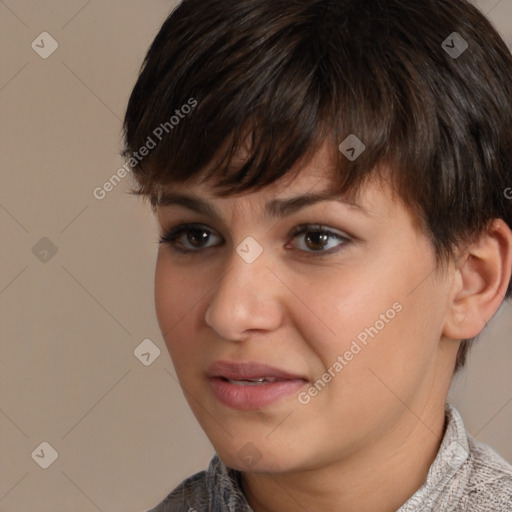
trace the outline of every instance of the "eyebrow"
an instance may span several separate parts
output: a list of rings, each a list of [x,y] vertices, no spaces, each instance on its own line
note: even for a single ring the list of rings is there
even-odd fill
[[[276,199],[266,202],[265,215],[269,219],[281,218],[292,214],[304,208],[320,202],[331,201],[348,206],[362,213],[367,216],[370,216],[369,212],[359,204],[331,192],[323,192],[319,193],[309,193],[294,197],[283,199]],[[164,192],[158,197],[156,205],[159,207],[167,207],[173,205],[179,205],[193,211],[212,217],[221,218],[221,214],[215,206],[206,201],[199,198],[184,194],[173,192]]]

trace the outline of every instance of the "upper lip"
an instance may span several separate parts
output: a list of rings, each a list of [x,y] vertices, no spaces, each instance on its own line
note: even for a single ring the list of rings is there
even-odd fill
[[[308,380],[300,375],[293,374],[281,369],[263,363],[252,361],[238,362],[223,360],[219,360],[209,365],[206,372],[211,377],[223,377],[233,380],[256,379],[268,377],[290,380],[297,380],[295,379]]]

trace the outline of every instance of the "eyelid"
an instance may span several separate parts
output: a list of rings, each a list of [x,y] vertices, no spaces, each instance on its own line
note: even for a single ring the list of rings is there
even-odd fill
[[[349,239],[354,238],[346,232],[329,227],[324,224],[314,223],[303,223],[295,227],[289,232],[289,236],[295,236],[303,231],[323,231],[331,233],[340,236],[340,237]]]

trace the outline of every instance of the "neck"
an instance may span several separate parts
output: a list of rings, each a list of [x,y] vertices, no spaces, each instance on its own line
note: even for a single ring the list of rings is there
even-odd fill
[[[284,510],[302,510],[310,512],[337,510],[345,512],[394,512],[410,498],[424,483],[429,469],[439,450],[445,429],[445,416],[444,403],[438,403],[427,408],[420,414],[416,414],[405,408],[400,420],[383,436],[347,457],[318,468],[288,473],[274,474],[242,473],[242,487],[253,512],[280,512]]]

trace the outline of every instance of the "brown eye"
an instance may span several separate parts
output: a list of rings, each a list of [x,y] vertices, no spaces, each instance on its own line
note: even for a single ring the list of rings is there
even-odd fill
[[[180,253],[186,254],[187,253],[201,252],[202,250],[212,247],[206,245],[212,236],[215,236],[212,231],[205,227],[200,225],[180,225],[164,233],[160,238],[159,243],[170,245],[172,249]]]
[[[329,239],[329,235],[323,232],[318,232],[310,231],[305,238],[306,245],[311,249],[314,250],[322,249],[326,246]]]
[[[200,248],[208,241],[210,235],[203,229],[193,229],[186,231],[186,239],[193,247]]]
[[[300,225],[292,231],[291,236],[295,239],[302,240],[303,243],[296,244],[301,251],[311,254],[318,253],[319,255],[328,254],[337,251],[336,247],[344,246],[351,241],[348,237],[332,231],[323,228],[319,225]]]

